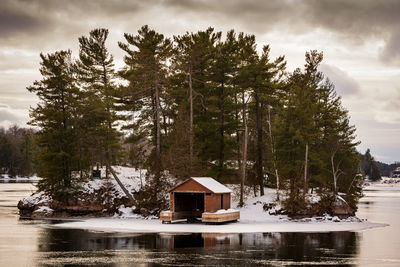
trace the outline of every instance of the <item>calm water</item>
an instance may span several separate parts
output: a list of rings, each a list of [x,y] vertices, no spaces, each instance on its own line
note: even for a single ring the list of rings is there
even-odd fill
[[[380,191],[371,191],[361,200],[358,216],[374,222],[383,222],[391,226],[356,232],[312,233],[199,234],[178,235],[162,234],[108,234],[77,230],[50,229],[39,227],[50,222],[40,221],[19,220],[16,205],[18,200],[34,191],[34,185],[27,183],[0,183],[0,266],[142,266],[179,265],[183,266],[194,265],[233,265],[252,266],[267,265],[274,266],[319,265],[364,266],[400,266],[400,192]]]

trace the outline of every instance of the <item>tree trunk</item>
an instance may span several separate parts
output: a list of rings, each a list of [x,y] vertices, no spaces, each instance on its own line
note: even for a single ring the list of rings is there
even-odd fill
[[[264,194],[264,187],[263,166],[263,146],[262,148],[263,140],[263,134],[261,122],[261,111],[259,106],[260,104],[258,93],[256,91],[255,95],[256,117],[257,139],[257,147],[256,151],[257,155],[256,159],[257,171],[257,178],[260,188],[260,195],[263,196]]]
[[[159,180],[161,175],[161,136],[160,115],[160,108],[159,89],[158,82],[156,79],[155,91],[155,95],[156,115],[156,172],[155,176],[156,180],[156,186],[160,185],[159,184]]]
[[[305,148],[305,156],[304,173],[304,190],[303,194],[306,195],[307,193],[308,187],[307,180],[308,164],[308,143],[307,141]]]
[[[193,131],[193,97],[192,78],[192,68],[190,65],[189,76],[189,93],[190,111],[190,115],[189,134],[189,148],[190,152],[189,161],[189,176],[193,175],[192,174],[193,166],[193,140],[194,136]]]
[[[220,134],[220,138],[219,157],[219,171],[217,177],[217,178],[221,178],[223,169],[224,153],[224,149],[225,145],[224,141],[224,118],[225,120],[224,111],[224,107],[223,103],[224,99],[224,85],[222,82],[222,84],[219,97],[220,97],[219,102],[220,100],[220,130],[219,128]]]
[[[240,140],[240,133],[239,128],[236,128],[236,141],[237,145],[236,150],[238,166],[240,167],[241,165]],[[239,113],[238,104],[238,100],[237,95],[234,96],[235,106],[235,120],[238,122],[240,120]],[[240,172],[239,170],[239,174],[240,176]]]
[[[276,179],[276,188],[277,200],[281,199],[280,198],[279,191],[280,185],[280,181],[277,166],[277,160],[272,135],[271,117],[270,112],[271,106],[268,105],[268,121],[269,133],[271,150],[273,159],[273,163],[275,171]]]
[[[241,180],[242,167],[241,160],[242,154],[241,156],[240,139],[240,135],[239,128],[237,128],[236,131],[236,144],[237,142],[236,151],[237,160],[238,172],[238,176]],[[239,121],[240,117],[239,119],[238,99],[236,93],[234,97],[235,103],[235,120],[238,121]],[[244,186],[241,182],[240,195],[240,199],[243,200],[243,196],[242,195],[244,191],[243,188]],[[239,206],[240,206],[243,201],[239,201]]]
[[[106,148],[105,154],[106,160],[112,164],[111,160],[110,145],[110,134],[112,126],[111,122],[110,113],[110,98],[108,85],[108,81],[107,72],[105,64],[105,58],[102,58],[103,63],[102,64],[103,71],[102,75],[104,86],[104,92],[106,104],[107,118],[107,130],[105,134],[106,134],[106,139],[105,150]],[[106,179],[108,179],[110,170],[108,165],[106,165]]]
[[[336,195],[337,191],[337,174],[334,164],[334,159],[335,153],[331,155],[331,164],[333,177],[334,187],[334,192]]]
[[[239,206],[242,207],[244,203],[243,197],[244,193],[244,186],[246,175],[247,152],[248,138],[247,116],[246,105],[245,101],[244,92],[242,97],[243,107],[243,123],[244,129],[243,142],[242,159],[241,174],[241,178],[240,197]]]
[[[135,199],[133,197],[127,189],[120,180],[110,165],[109,162],[106,162],[106,166],[107,166],[114,177],[118,184],[125,194],[129,199],[132,203],[135,203]]]

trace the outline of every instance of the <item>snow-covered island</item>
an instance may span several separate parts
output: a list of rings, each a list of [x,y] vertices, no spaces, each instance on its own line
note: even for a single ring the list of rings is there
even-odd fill
[[[76,228],[100,231],[123,232],[192,232],[215,233],[260,232],[318,232],[341,231],[352,231],[384,226],[384,224],[374,223],[352,216],[342,219],[337,216],[325,215],[294,219],[280,213],[280,205],[276,201],[276,189],[265,188],[265,195],[246,199],[243,207],[237,208],[239,185],[227,185],[233,191],[231,207],[240,211],[240,220],[235,223],[229,223],[217,225],[209,225],[198,223],[186,223],[186,221],[179,221],[172,224],[162,224],[157,215],[158,211],[151,211],[132,205],[118,184],[114,179],[93,179],[81,184],[76,199],[76,205],[70,206],[63,206],[40,191],[20,201],[18,205],[22,217],[27,216],[34,218],[53,217],[53,218],[74,217],[77,221],[54,224],[47,227],[64,228]],[[145,183],[144,173],[132,168],[116,166],[115,169],[121,181],[129,191],[135,195]],[[218,210],[219,214],[227,211]],[[318,198],[314,197],[314,201],[318,201]]]

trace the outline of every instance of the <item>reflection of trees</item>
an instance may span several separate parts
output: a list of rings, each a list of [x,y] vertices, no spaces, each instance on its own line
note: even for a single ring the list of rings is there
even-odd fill
[[[156,248],[159,241],[156,235],[135,234],[123,235],[104,233],[96,233],[83,230],[69,229],[44,229],[43,233],[40,236],[38,251],[77,251],[81,250],[86,251],[111,250],[125,250],[148,249]]]
[[[117,234],[95,233],[82,230],[64,229],[44,229],[40,237],[38,250],[42,252],[49,251],[123,251],[128,254],[140,252],[144,260],[148,255],[151,259],[155,257],[161,261],[172,261],[184,263],[200,263],[204,260],[208,263],[213,262],[217,264],[229,264],[231,260],[236,264],[255,264],[259,261],[286,261],[321,262],[340,259],[342,262],[358,253],[358,243],[359,235],[354,232],[308,233],[256,233],[234,234],[181,234],[177,235],[169,234]],[[118,257],[115,255],[106,253],[111,257]]]
[[[277,248],[278,252],[278,258],[283,258],[292,259],[296,261],[307,260],[315,260],[319,261],[322,258],[336,256],[340,255],[344,257],[352,257],[358,253],[357,245],[357,235],[353,232],[333,232],[329,233],[285,233],[281,234],[281,245]]]

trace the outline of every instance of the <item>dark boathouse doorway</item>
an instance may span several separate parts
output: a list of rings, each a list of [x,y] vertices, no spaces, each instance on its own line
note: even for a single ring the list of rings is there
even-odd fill
[[[177,212],[185,211],[190,212],[194,212],[199,213],[201,218],[201,213],[205,212],[204,211],[204,193],[192,193],[178,192],[174,192],[174,199],[175,199],[174,203],[175,205],[174,210]]]

